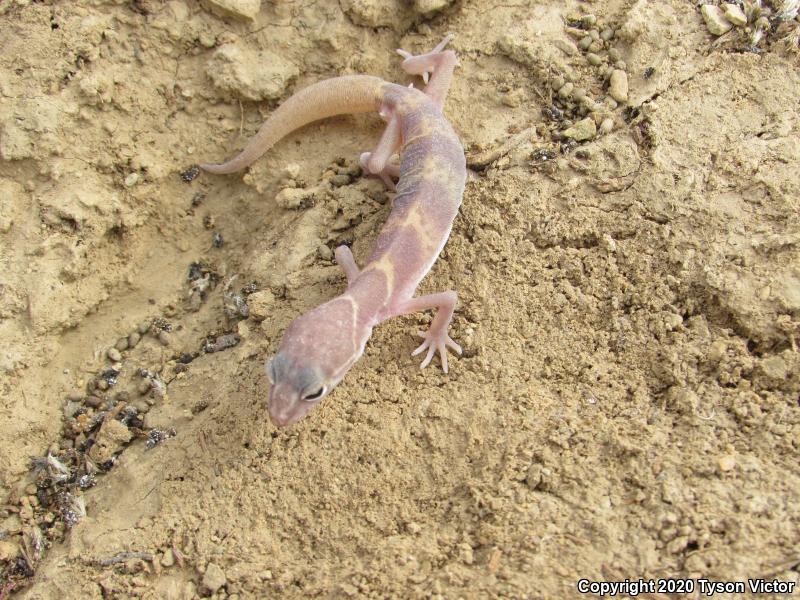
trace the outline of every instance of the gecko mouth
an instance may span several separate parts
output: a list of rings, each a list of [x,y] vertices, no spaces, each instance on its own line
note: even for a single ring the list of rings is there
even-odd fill
[[[273,384],[270,394],[268,404],[268,410],[270,419],[274,425],[281,428],[289,426],[303,418],[317,403],[311,402],[303,401],[294,390],[290,389],[284,383]]]

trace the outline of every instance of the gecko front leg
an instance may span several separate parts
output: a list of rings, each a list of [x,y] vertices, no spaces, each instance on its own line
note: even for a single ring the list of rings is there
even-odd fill
[[[451,348],[460,355],[462,351],[461,347],[449,337],[448,330],[457,302],[457,295],[453,290],[414,298],[401,302],[394,311],[394,315],[402,315],[434,308],[438,309],[428,332],[418,332],[425,341],[412,353],[413,357],[427,349],[427,353],[419,368],[424,368],[430,364],[435,352],[439,353],[441,359],[443,371],[448,373],[447,347]]]

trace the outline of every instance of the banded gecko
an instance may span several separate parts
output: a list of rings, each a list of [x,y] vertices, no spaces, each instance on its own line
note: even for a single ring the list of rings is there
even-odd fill
[[[414,297],[417,286],[431,268],[449,236],[464,191],[466,168],[463,147],[442,111],[457,60],[455,52],[444,49],[451,36],[447,37],[429,53],[415,56],[399,48],[404,71],[424,77],[425,90],[393,84],[369,75],[352,75],[323,80],[297,92],[274,111],[240,154],[225,163],[200,165],[207,173],[226,174],[246,168],[289,132],[314,121],[339,114],[377,111],[388,124],[374,151],[360,155],[363,170],[380,177],[393,189],[392,177],[399,177],[391,212],[365,265],[359,269],[349,248],[343,244],[335,250],[335,258],[347,278],[347,288],[341,295],[296,318],[288,327],[274,357],[267,362],[266,369],[271,385],[268,408],[273,423],[282,428],[298,421],[331,392],[362,354],[375,325],[392,317],[434,308],[438,309],[427,333],[418,333],[424,340],[412,355],[428,351],[420,367],[426,367],[438,351],[444,372],[448,371],[447,348],[461,354],[461,348],[447,334],[457,301],[455,290]],[[399,165],[391,159],[399,150]]]

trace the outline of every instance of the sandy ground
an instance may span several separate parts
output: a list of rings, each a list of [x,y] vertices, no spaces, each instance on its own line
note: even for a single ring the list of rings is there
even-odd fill
[[[577,597],[576,581],[684,577],[739,581],[757,577],[797,582],[800,559],[800,362],[796,344],[800,319],[800,118],[796,21],[773,27],[752,52],[734,35],[715,42],[695,4],[682,0],[569,2],[264,2],[253,21],[189,0],[35,2],[0,2],[0,416],[0,598],[238,598],[283,597],[536,598]],[[277,104],[302,86],[340,73],[368,73],[408,83],[393,48],[426,51],[449,31],[461,60],[445,110],[465,145],[470,171],[462,209],[447,245],[420,292],[456,289],[461,297],[451,333],[465,348],[445,376],[437,366],[419,371],[414,333],[431,315],[399,318],[378,328],[361,361],[323,405],[295,427],[278,431],[267,419],[264,365],[291,319],[343,290],[344,280],[329,251],[344,242],[363,261],[390,209],[390,195],[377,180],[360,178],[356,157],[376,142],[382,124],[375,115],[331,119],[291,135],[243,175],[192,177],[192,163],[231,157]],[[562,133],[579,120],[580,94],[560,89],[569,82],[592,98],[590,139],[574,144]],[[626,101],[610,102],[606,67],[621,59],[629,90]],[[589,49],[601,62],[594,67],[581,44],[591,29],[615,32]]]

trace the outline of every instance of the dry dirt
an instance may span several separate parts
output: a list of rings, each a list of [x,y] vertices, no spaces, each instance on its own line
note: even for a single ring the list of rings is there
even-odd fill
[[[508,598],[577,597],[577,579],[684,577],[798,580],[800,537],[800,361],[796,345],[800,321],[800,117],[796,22],[784,23],[750,52],[737,43],[715,45],[695,4],[687,1],[493,2],[263,1],[254,21],[220,14],[193,0],[41,2],[0,2],[0,416],[0,598],[195,598],[325,597]],[[344,279],[329,250],[347,242],[362,261],[391,207],[382,184],[359,176],[356,157],[376,142],[382,124],[376,116],[342,116],[294,133],[242,175],[181,177],[194,162],[230,158],[280,101],[304,85],[338,74],[368,73],[408,83],[393,49],[428,50],[449,31],[461,60],[445,109],[464,143],[472,170],[451,238],[420,291],[458,290],[461,299],[451,333],[466,349],[444,376],[437,363],[420,372],[414,333],[431,315],[400,318],[378,327],[362,358],[338,389],[296,427],[278,431],[267,419],[264,365],[291,319],[343,290]],[[629,83],[628,107],[607,102],[604,65],[591,66],[566,27],[587,12],[597,16],[597,29],[611,28]],[[558,77],[585,89],[614,130],[577,145],[557,139],[575,117],[574,106],[551,91]],[[106,357],[117,341],[151,325],[135,346]],[[200,351],[223,334],[236,333],[239,344],[214,352]],[[152,427],[169,437],[150,450],[143,438]],[[68,471],[57,486],[58,467],[40,465],[49,451]]]

